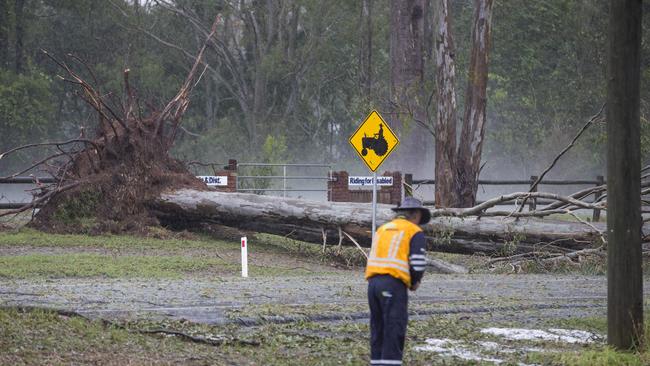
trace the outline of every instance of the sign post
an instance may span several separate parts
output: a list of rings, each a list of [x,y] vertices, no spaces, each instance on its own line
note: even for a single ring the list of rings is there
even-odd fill
[[[397,136],[390,128],[377,111],[373,110],[366,118],[348,140],[361,159],[367,166],[373,174],[372,213],[372,231],[373,243],[375,238],[376,224],[377,192],[377,169],[394,150],[399,143]]]
[[[377,175],[376,171],[374,172],[373,173],[373,180],[372,201],[372,239],[374,243],[376,228],[376,217],[377,195]]]

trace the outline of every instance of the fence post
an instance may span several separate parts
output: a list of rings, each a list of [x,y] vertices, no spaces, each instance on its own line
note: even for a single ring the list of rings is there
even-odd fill
[[[592,222],[596,222],[600,221],[600,209],[594,209],[593,212]],[[600,186],[604,184],[604,176],[600,175],[596,177],[596,186]],[[594,194],[594,203],[595,203],[599,200],[602,195],[602,191],[596,191]]]
[[[235,159],[229,159],[228,161],[228,165],[224,168],[229,171],[233,172],[231,177],[234,177],[234,185],[233,192],[237,192],[239,188],[238,175],[238,161]]]
[[[287,195],[287,190],[286,192],[287,186],[287,166],[285,165],[283,165],[283,197],[286,197]]]
[[[229,159],[228,162],[228,164],[226,168],[228,170],[236,171],[237,169],[237,160],[235,159]]]
[[[529,201],[529,211],[533,211],[536,210],[537,199],[535,198],[531,198]],[[531,183],[530,188],[531,186],[530,193],[539,191],[537,185],[533,190],[533,186],[534,182],[538,179],[538,176],[531,176],[530,179]]]
[[[349,174],[345,171],[339,171],[337,172],[332,172],[332,179],[328,183],[328,195],[329,201],[334,202],[350,202],[351,195],[348,186],[348,180]]]
[[[382,176],[389,176],[393,177],[393,185],[389,187],[382,187],[382,191],[385,188],[388,188],[384,190],[389,192],[389,198],[388,202],[384,202],[378,201],[380,203],[387,203],[391,204],[398,205],[402,202],[402,173],[397,171],[398,172],[385,172]]]
[[[411,174],[404,174],[404,195],[405,197],[409,197],[413,196],[412,188],[413,184],[413,175]]]

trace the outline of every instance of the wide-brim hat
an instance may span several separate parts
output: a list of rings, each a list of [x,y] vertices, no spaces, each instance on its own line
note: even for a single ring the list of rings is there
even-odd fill
[[[423,206],[421,201],[413,197],[406,197],[399,206],[391,209],[395,212],[418,210],[422,213],[422,216],[420,224],[425,224],[429,222],[431,218],[431,214],[430,210]]]

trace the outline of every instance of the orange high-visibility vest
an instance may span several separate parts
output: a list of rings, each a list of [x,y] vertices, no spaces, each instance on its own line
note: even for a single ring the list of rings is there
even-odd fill
[[[373,276],[381,274],[387,274],[403,281],[409,289],[411,285],[411,278],[409,268],[409,261],[410,243],[413,236],[423,230],[419,226],[403,218],[399,218],[381,226],[377,231],[368,260],[366,269],[365,278],[368,279]]]

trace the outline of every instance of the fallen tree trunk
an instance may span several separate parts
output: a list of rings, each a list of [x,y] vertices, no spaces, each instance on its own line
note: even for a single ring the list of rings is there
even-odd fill
[[[435,272],[449,274],[465,274],[469,272],[468,269],[462,266],[450,263],[436,258],[428,257],[426,260],[426,265],[431,268]]]
[[[180,228],[203,222],[211,222],[242,229],[287,236],[299,240],[321,244],[325,241],[332,246],[341,241],[352,244],[346,237],[340,238],[340,229],[353,237],[363,246],[371,246],[371,205],[362,203],[321,202],[299,199],[265,196],[241,193],[228,193],[184,189],[163,194],[152,205],[151,209],[163,224]],[[430,240],[429,249],[435,251],[464,253],[509,254],[543,249],[561,252],[586,248],[598,243],[605,228],[604,224],[596,223],[587,225],[579,222],[544,220],[531,218],[453,217],[435,217],[425,228]],[[379,204],[377,214],[378,224],[386,222],[392,218],[391,206]]]

